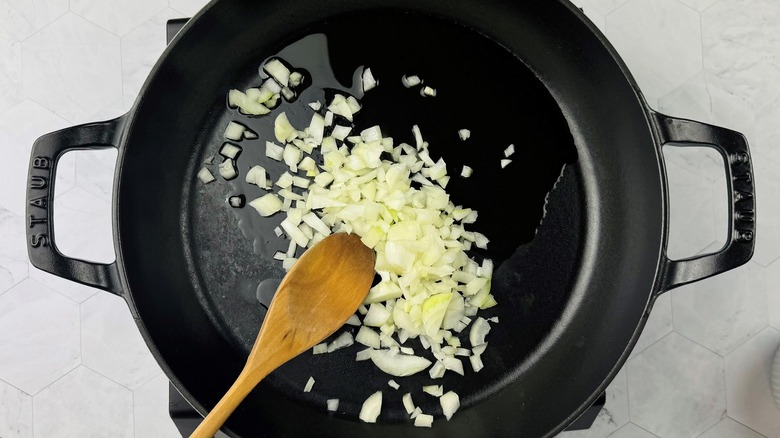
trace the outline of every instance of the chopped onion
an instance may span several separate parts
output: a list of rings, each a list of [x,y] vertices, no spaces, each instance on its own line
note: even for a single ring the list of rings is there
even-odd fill
[[[506,168],[510,163],[511,165],[512,160],[506,159],[502,159],[500,163],[501,164],[501,168]]]
[[[270,216],[280,211],[282,206],[282,202],[274,193],[269,193],[265,195],[254,200],[249,203],[261,216],[266,217]]]
[[[275,260],[284,261],[287,257],[286,253],[279,251],[277,251],[273,256],[273,257]]]
[[[491,328],[489,323],[483,317],[478,317],[473,323],[469,334],[469,338],[470,344],[474,347],[485,344],[485,337],[489,332]]]
[[[449,421],[453,415],[460,407],[460,402],[458,394],[452,391],[449,391],[441,396],[439,400],[442,408],[443,413],[447,419]]]
[[[224,143],[218,153],[224,157],[229,158],[235,160],[237,156],[241,153],[241,148],[233,144]]]
[[[428,428],[432,427],[433,420],[433,416],[428,414],[418,414],[414,420],[414,426],[419,427],[428,427]]]
[[[515,150],[514,144],[510,144],[504,151],[504,154],[506,158],[507,158],[514,154]]]
[[[461,172],[461,176],[465,178],[466,178],[470,177],[473,173],[473,169],[470,167],[466,165],[464,165],[462,170]]]
[[[207,184],[215,180],[215,178],[213,175],[207,168],[203,167],[204,168],[201,168],[197,175],[198,178],[205,184]]]
[[[309,135],[313,138],[314,142],[318,145],[322,143],[324,130],[325,126],[325,122],[324,117],[316,113],[312,115],[312,118],[309,127]]]
[[[297,172],[297,167],[298,163],[302,160],[303,154],[301,150],[295,146],[291,144],[287,144],[284,149],[283,156],[284,161],[290,168],[293,172]]]
[[[300,72],[292,72],[289,76],[289,86],[291,87],[295,87],[299,86],[302,82],[304,77],[303,76]]]
[[[354,344],[354,340],[352,335],[348,332],[344,332],[340,335],[329,344],[327,352],[330,353],[339,349],[344,348],[350,346]]]
[[[369,360],[371,355],[371,351],[375,350],[371,348],[368,348],[361,351],[356,354],[356,361],[362,361]]]
[[[372,73],[370,68],[366,68],[363,73],[362,77],[363,91],[366,92],[374,88],[378,85],[378,81],[374,77]]]
[[[334,138],[338,140],[342,140],[343,141],[350,133],[352,128],[351,127],[336,125],[333,129],[331,135]]]
[[[485,367],[481,359],[481,355],[474,355],[470,357],[469,358],[470,362],[472,366],[472,368],[474,372],[478,372]]]
[[[400,385],[395,381],[391,379],[391,380],[388,381],[388,385],[394,389],[396,389],[396,390],[400,388]]]
[[[311,102],[307,105],[310,107],[315,111],[319,111],[320,110],[322,106],[321,102],[317,101],[313,101],[315,102]]]
[[[236,195],[238,196],[233,196],[229,197],[228,201],[230,206],[236,208],[241,208],[244,206],[245,202],[245,197],[242,195]]]
[[[443,392],[443,387],[440,385],[430,385],[426,386],[423,386],[423,392],[427,393],[433,396],[438,397],[442,396]]]
[[[424,143],[420,129],[418,125],[413,125],[412,130],[415,140],[416,144],[416,148],[419,150],[423,148]]]
[[[289,83],[290,71],[282,62],[277,59],[272,59],[265,63],[263,69],[279,83],[282,87],[287,87]]]
[[[362,315],[366,315],[368,311],[368,308],[364,305],[360,305],[358,308],[358,312]]]
[[[254,184],[262,188],[266,186],[267,174],[266,170],[261,166],[257,165],[249,169],[246,175],[245,179],[247,183]]]
[[[373,350],[371,353],[371,360],[379,369],[391,375],[399,377],[409,376],[424,370],[431,364],[431,361],[423,357],[394,353],[389,350]]]
[[[371,348],[378,349],[381,347],[380,342],[380,337],[378,333],[366,326],[361,326],[356,336],[355,337],[355,341],[366,346]]]
[[[284,189],[290,188],[292,186],[294,178],[289,172],[284,172],[278,179],[275,184],[281,188]]]
[[[414,419],[418,416],[422,414],[422,411],[420,407],[415,407],[411,414],[410,415],[410,419]]]
[[[283,161],[283,156],[284,148],[269,141],[266,141],[266,156],[277,161]]]
[[[244,132],[246,128],[245,126],[239,123],[231,121],[227,126],[224,133],[224,137],[229,140],[237,141],[241,140],[244,135]]]
[[[244,139],[250,140],[252,139],[256,139],[258,138],[258,134],[250,129],[245,127],[243,134]]]
[[[364,325],[369,326],[379,327],[385,324],[385,322],[389,319],[391,315],[389,311],[385,307],[385,306],[379,303],[372,303],[369,307],[368,312],[364,318],[363,323]]]
[[[446,371],[446,369],[444,365],[441,361],[438,361],[430,368],[429,373],[430,377],[435,379],[443,377]]]
[[[460,140],[464,141],[470,138],[470,134],[471,134],[470,130],[466,129],[460,129],[458,132],[458,133]]]
[[[360,134],[361,138],[364,143],[369,143],[383,140],[382,139],[382,133],[380,127],[376,125],[362,131]]]
[[[327,353],[327,349],[328,349],[327,343],[322,343],[315,345],[313,348],[313,354],[320,354]]]
[[[353,119],[353,112],[345,97],[340,94],[336,94],[328,108],[333,114],[342,116],[351,122]]]
[[[487,345],[487,343],[486,343],[484,344],[483,344],[473,347],[472,350],[473,355],[477,355],[478,356],[483,354],[486,349]]]
[[[407,393],[402,396],[402,401],[407,414],[412,414],[412,413],[415,409],[415,408],[411,395],[411,393]]]
[[[328,411],[333,412],[337,411],[339,406],[339,399],[328,399],[326,402]]]
[[[414,75],[409,75],[411,76],[404,75],[401,79],[402,83],[406,88],[410,88],[418,85],[422,82],[418,76]]]
[[[238,176],[237,170],[232,159],[228,158],[223,161],[223,163],[219,164],[218,169],[221,176],[226,180],[232,180]]]
[[[437,94],[436,89],[434,89],[429,86],[426,86],[421,89],[420,95],[426,97],[435,97]]]
[[[281,94],[284,98],[286,100],[289,102],[293,101],[295,97],[296,96],[294,91],[288,87],[284,87],[281,91]]]
[[[304,388],[304,392],[308,393],[309,392],[310,392],[313,387],[315,383],[315,379],[313,377],[309,377],[309,378]]]
[[[499,323],[499,318],[497,317],[493,317],[486,319],[490,322],[497,323],[495,324]]]
[[[358,316],[357,315],[353,315],[348,318],[348,319],[345,323],[345,324],[355,326],[360,326],[361,324],[361,322]]]
[[[281,237],[283,234],[283,232],[280,227],[278,227],[278,226],[274,228],[274,232],[277,237]]]
[[[286,142],[291,141],[297,137],[297,133],[293,126],[290,123],[287,117],[286,112],[282,112],[276,117],[274,125],[274,133],[277,140],[282,143]]]
[[[334,114],[332,111],[327,111],[325,115],[325,124],[326,126],[330,126],[333,124],[333,120]]]
[[[382,391],[377,391],[366,399],[362,405],[361,410],[359,414],[359,419],[367,423],[375,423],[381,411],[382,403]]]
[[[310,184],[310,180],[307,179],[302,177],[294,176],[293,179],[293,186],[301,188],[308,188]]]

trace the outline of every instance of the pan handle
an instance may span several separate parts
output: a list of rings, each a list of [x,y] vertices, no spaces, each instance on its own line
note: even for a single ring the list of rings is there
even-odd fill
[[[26,229],[29,258],[34,266],[42,270],[60,277],[120,295],[122,291],[116,262],[108,264],[94,263],[67,257],[58,250],[55,242],[53,218],[55,173],[58,161],[65,152],[73,150],[100,149],[118,146],[125,116],[108,121],[81,125],[68,128],[42,136],[33,145],[30,161],[26,202],[26,218],[28,222]]]
[[[727,271],[747,263],[752,257],[754,251],[756,226],[755,217],[755,190],[751,159],[746,138],[742,134],[728,129],[694,121],[670,117],[659,113],[654,113],[654,120],[662,144],[673,143],[682,146],[709,146],[719,151],[724,158],[728,193],[730,198],[728,241],[724,247],[716,253],[674,261],[667,258],[664,251],[661,275],[656,288],[659,293]]]

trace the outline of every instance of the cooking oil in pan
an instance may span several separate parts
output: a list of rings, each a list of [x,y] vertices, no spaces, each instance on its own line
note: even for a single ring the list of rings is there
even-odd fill
[[[364,107],[355,116],[353,133],[374,125],[380,125],[384,135],[392,136],[396,144],[403,142],[414,144],[412,125],[419,125],[434,160],[444,157],[451,180],[446,189],[454,203],[477,210],[480,215],[472,228],[490,238],[489,250],[474,250],[470,255],[479,259],[490,258],[498,265],[512,255],[518,247],[532,240],[544,213],[545,198],[560,175],[564,164],[576,162],[576,152],[568,126],[556,103],[542,83],[519,59],[487,38],[448,22],[440,22],[421,17],[420,27],[431,39],[421,39],[418,33],[397,31],[390,12],[387,17],[364,20],[332,21],[286,46],[268,59],[278,57],[304,75],[305,80],[293,102],[283,101],[268,117],[245,117],[230,109],[225,120],[238,120],[259,134],[259,139],[242,142],[243,150],[237,161],[240,176],[230,182],[234,195],[243,194],[250,201],[264,194],[263,190],[244,181],[244,175],[251,166],[259,164],[267,169],[272,181],[288,170],[287,165],[265,157],[265,140],[275,141],[272,125],[276,115],[284,111],[294,126],[301,128],[309,124],[312,112],[308,104],[319,100],[325,106],[335,93],[354,95]],[[277,251],[287,252],[288,240],[273,233],[283,218],[283,213],[262,219],[250,206],[234,210],[244,237],[253,242],[254,253],[269,261]],[[401,81],[403,75],[418,75],[426,85],[436,89],[436,97],[421,97],[420,87],[406,88]],[[362,95],[360,77],[364,68],[370,68],[379,82],[378,87]],[[254,67],[247,82],[235,88],[259,86],[263,79]],[[468,179],[459,176],[463,166],[470,166],[474,173]],[[463,142],[457,135],[460,129],[470,129],[471,137]],[[508,157],[505,152],[511,144],[515,153]],[[502,168],[502,160],[512,161]],[[315,149],[314,160],[321,158]]]

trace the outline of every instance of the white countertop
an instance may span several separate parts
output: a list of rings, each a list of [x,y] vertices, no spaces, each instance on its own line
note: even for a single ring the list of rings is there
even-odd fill
[[[748,137],[754,160],[758,210],[756,257],[744,268],[662,295],[636,349],[609,389],[607,405],[590,431],[563,433],[562,437],[666,438],[679,437],[728,438],[780,437],[780,410],[774,406],[768,384],[769,361],[780,343],[780,112],[780,0],[576,0],[591,20],[602,30],[624,58],[652,107],[671,115],[690,118],[738,130]],[[39,135],[75,124],[114,117],[127,111],[150,69],[165,46],[165,20],[194,14],[203,0],[0,0],[0,259],[0,437],[178,437],[167,413],[167,380],[149,354],[122,299],[47,275],[28,265],[24,233],[24,188],[31,145]],[[114,152],[66,154],[58,171],[56,209],[59,247],[66,253],[100,261],[113,260],[110,207]],[[671,251],[683,257],[715,250],[725,240],[726,194],[717,154],[689,150],[672,152],[667,146],[671,188]]]

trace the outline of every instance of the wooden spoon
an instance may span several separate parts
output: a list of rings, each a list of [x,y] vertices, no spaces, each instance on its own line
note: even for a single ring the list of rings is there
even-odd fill
[[[363,244],[357,235],[340,233],[328,236],[303,254],[283,279],[271,303],[254,345],[242,371],[232,386],[189,438],[210,438],[215,434],[240,403],[262,379],[283,364],[317,344],[340,328],[365,299],[374,277],[375,253]]]

